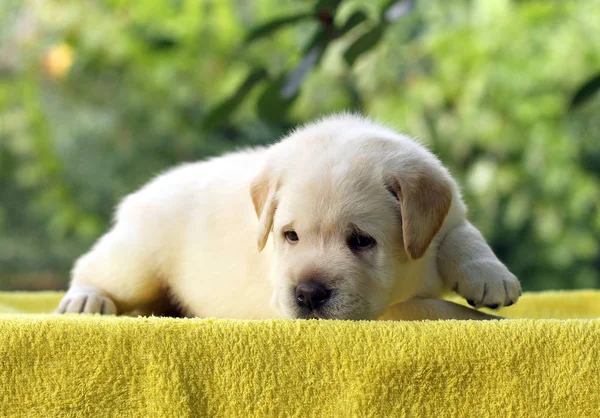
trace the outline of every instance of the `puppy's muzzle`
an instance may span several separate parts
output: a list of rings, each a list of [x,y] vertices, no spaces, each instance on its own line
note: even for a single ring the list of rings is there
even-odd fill
[[[295,290],[296,304],[301,308],[312,311],[317,310],[323,306],[331,296],[331,291],[324,286],[323,284],[316,281],[302,281],[297,286]]]

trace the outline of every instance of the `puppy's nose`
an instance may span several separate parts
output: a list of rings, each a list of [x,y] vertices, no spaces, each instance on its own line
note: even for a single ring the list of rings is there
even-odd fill
[[[327,300],[330,297],[331,291],[326,288],[323,284],[313,281],[303,281],[298,284],[295,292],[297,304],[301,307],[312,309],[317,309],[323,305]]]

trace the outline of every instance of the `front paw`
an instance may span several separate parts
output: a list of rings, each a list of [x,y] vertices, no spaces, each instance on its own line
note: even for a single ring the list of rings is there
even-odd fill
[[[487,307],[492,309],[496,309],[505,306],[510,306],[518,300],[522,293],[521,286],[517,278],[501,263],[473,263],[464,267],[468,270],[468,274],[461,275],[461,278],[453,285],[453,290],[461,296],[465,298],[470,305],[476,308]]]
[[[83,313],[116,314],[117,310],[115,303],[108,297],[102,294],[95,288],[91,286],[74,286],[66,294],[61,301],[56,311],[58,313]]]

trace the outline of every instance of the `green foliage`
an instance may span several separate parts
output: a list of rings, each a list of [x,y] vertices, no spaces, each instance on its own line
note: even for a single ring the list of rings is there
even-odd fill
[[[571,101],[571,108],[575,108],[589,100],[593,98],[597,93],[600,89],[600,73],[598,73],[589,80],[584,83],[577,91],[573,97]]]
[[[600,104],[597,75],[600,70],[600,45],[592,34],[600,33],[600,3],[591,0],[563,2],[491,0],[441,2],[328,0],[315,2],[261,0],[256,2],[190,0],[130,2],[124,0],[19,2],[13,0],[0,4],[0,288],[64,287],[72,261],[108,228],[113,208],[120,198],[170,166],[239,148],[273,142],[295,125],[337,110],[353,109],[369,114],[428,144],[450,168],[460,182],[473,219],[499,255],[522,280],[526,289],[593,287],[600,286]]]

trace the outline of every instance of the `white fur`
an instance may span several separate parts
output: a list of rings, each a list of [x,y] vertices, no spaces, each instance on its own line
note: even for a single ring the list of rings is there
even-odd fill
[[[322,317],[349,319],[373,319],[395,310],[400,317],[419,317],[419,299],[438,298],[451,288],[478,306],[512,304],[520,294],[519,282],[494,255],[477,230],[466,221],[466,210],[457,185],[438,160],[422,146],[406,137],[357,116],[341,115],[307,125],[271,147],[244,151],[203,162],[183,165],[163,174],[123,200],[117,212],[115,226],[74,266],[71,286],[58,312],[128,312],[136,310],[151,312],[157,300],[169,292],[188,314],[201,317],[258,318],[297,317],[291,288],[312,273],[336,291],[336,297]],[[404,245],[403,228],[413,219],[400,219],[400,206],[412,202],[396,201],[385,186],[391,178],[398,178],[401,191],[407,191],[425,177],[432,185],[442,184],[450,190],[451,204],[441,227],[422,256],[413,260]],[[367,232],[378,241],[374,249],[356,255],[345,246],[350,223]],[[427,301],[422,317],[465,317],[464,309]],[[272,203],[272,219],[265,213],[257,218],[250,190],[265,181],[265,207]],[[290,245],[283,236],[284,229],[292,224],[300,236],[298,245]],[[413,234],[428,230],[430,220],[426,216],[412,222]],[[414,199],[420,199],[421,191],[413,190]],[[397,306],[406,302],[411,313]]]

